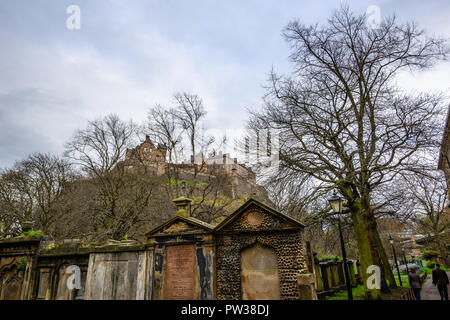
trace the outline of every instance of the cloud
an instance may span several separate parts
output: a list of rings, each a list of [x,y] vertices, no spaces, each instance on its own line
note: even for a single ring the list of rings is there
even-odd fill
[[[255,0],[214,2],[203,0],[193,3],[189,1],[135,1],[131,4],[120,1],[57,1],[41,0],[33,1],[9,0],[0,3],[0,107],[0,167],[10,166],[13,162],[34,151],[62,153],[64,145],[76,128],[85,128],[87,121],[115,112],[125,120],[132,119],[141,123],[146,117],[147,109],[158,102],[169,107],[173,102],[172,94],[181,90],[199,94],[203,99],[208,112],[205,129],[241,128],[247,116],[246,107],[258,108],[261,102],[267,75],[273,65],[278,72],[287,72],[290,68],[287,58],[290,50],[280,35],[283,26],[294,17],[301,17],[306,24],[325,20],[338,5],[338,1],[298,1],[288,0],[263,3]],[[379,4],[383,15],[396,10],[402,18],[415,17],[432,31],[450,35],[450,30],[445,20],[448,15],[448,4],[443,11],[436,3],[429,6],[429,13],[399,1],[351,1],[351,9],[362,11],[370,4]],[[450,69],[447,64],[421,77],[424,86],[447,86],[446,75]],[[79,4],[82,15],[81,30],[71,31],[66,29],[66,7],[71,4]],[[404,83],[418,83],[407,75]]]

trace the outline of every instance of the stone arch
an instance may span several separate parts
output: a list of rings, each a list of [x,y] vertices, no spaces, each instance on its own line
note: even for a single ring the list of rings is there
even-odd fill
[[[19,270],[18,266],[14,260],[13,262],[9,264],[4,266],[0,271],[0,300],[20,300],[21,298],[23,280],[23,276]]]
[[[243,300],[276,300],[280,299],[280,282],[278,268],[278,259],[276,250],[273,247],[262,244],[256,240],[253,244],[242,249],[240,253],[241,267],[241,294]]]

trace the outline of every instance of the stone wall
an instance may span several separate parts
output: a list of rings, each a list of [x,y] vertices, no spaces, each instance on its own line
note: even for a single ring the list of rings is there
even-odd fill
[[[215,228],[197,219],[185,215],[187,210],[179,210],[176,216],[147,234],[148,240],[147,245],[133,241],[111,241],[101,244],[82,244],[77,240],[68,240],[58,243],[40,238],[19,238],[0,241],[0,299],[72,300],[81,299],[97,300],[146,299],[196,299],[200,300],[225,299],[314,299],[314,275],[308,270],[306,249],[303,240],[303,225],[251,198],[242,206]]]

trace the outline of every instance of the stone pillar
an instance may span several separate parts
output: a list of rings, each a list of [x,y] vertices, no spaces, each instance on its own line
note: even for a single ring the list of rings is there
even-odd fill
[[[323,287],[323,291],[329,291],[331,288],[329,284],[328,273],[329,275],[328,268],[328,263],[326,262],[320,262],[319,265],[321,272],[321,276]]]
[[[317,300],[317,296],[315,288],[315,279],[314,274],[310,273],[306,273],[308,274],[299,274],[297,279],[299,300]]]

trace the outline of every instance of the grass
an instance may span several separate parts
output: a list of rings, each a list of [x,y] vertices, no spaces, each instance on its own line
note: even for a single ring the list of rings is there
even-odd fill
[[[402,278],[402,287],[399,286],[398,278],[396,278],[396,282],[399,287],[391,290],[391,292],[387,293],[381,293],[381,300],[400,300],[402,295],[405,291],[405,289],[409,288],[409,283],[406,277]],[[364,294],[365,294],[363,285],[359,285],[359,286],[352,288],[352,294],[354,300],[364,300]],[[326,299],[327,300],[348,300],[348,296],[346,290],[335,293],[337,294]]]
[[[433,269],[429,268],[424,268],[426,267],[422,268],[423,272],[426,272],[427,274],[431,274],[434,269],[433,267]],[[440,268],[442,270],[446,271],[450,271],[450,268],[447,268],[441,265]]]
[[[20,236],[24,237],[33,236],[43,236],[46,234],[41,230],[29,230],[31,231],[27,231],[20,234]]]
[[[402,281],[402,285],[400,286],[399,280],[398,277],[395,277],[395,280],[398,287],[407,288],[409,288],[409,281],[407,276],[403,277],[401,277]]]
[[[364,294],[365,294],[363,285],[359,285],[359,286],[352,288],[352,293],[354,301],[355,300],[364,300]],[[345,289],[344,291],[340,291],[336,293],[336,295],[327,298],[327,300],[348,300],[348,297],[347,292]]]

